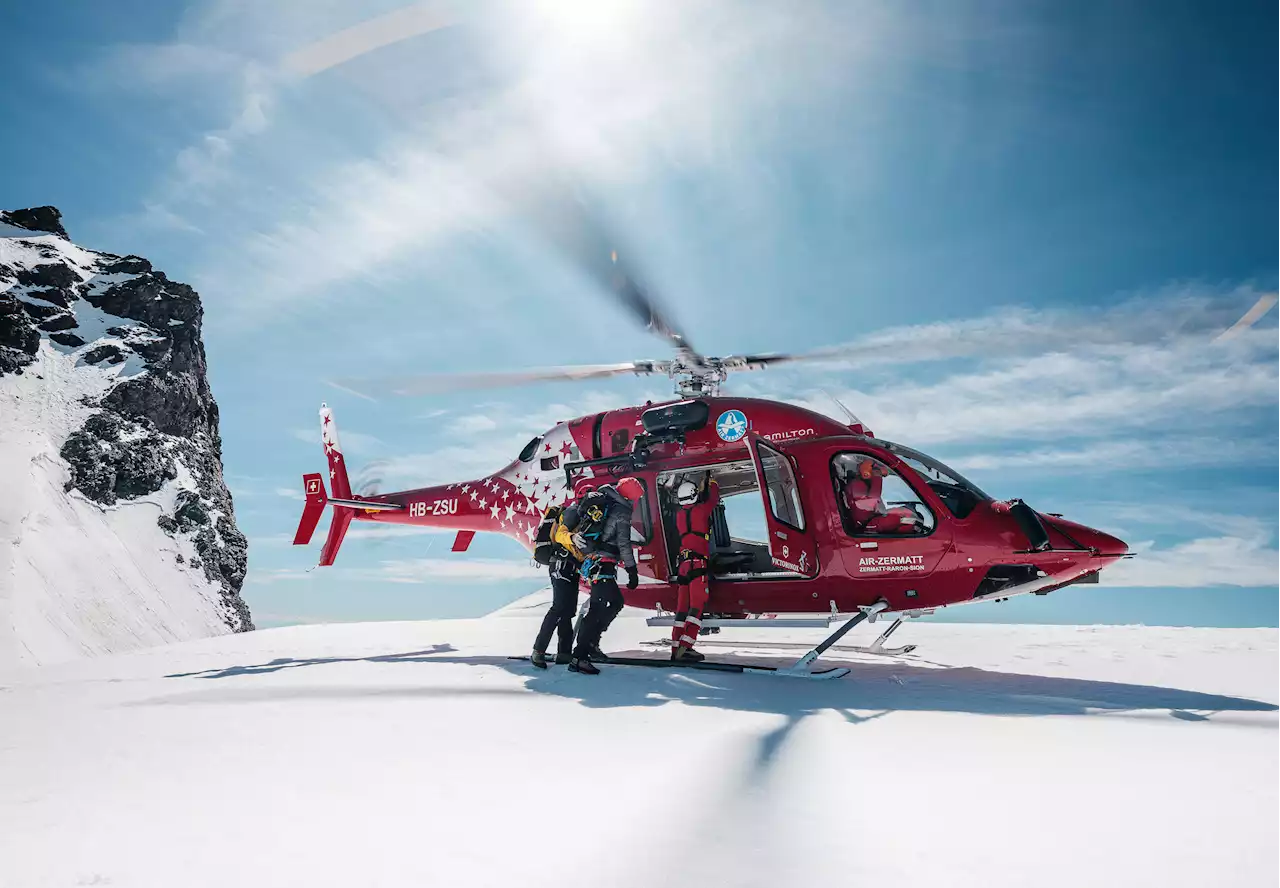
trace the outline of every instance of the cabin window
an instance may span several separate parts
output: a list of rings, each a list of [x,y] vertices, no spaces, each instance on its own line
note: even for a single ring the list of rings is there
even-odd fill
[[[760,444],[758,450],[768,496],[768,501],[774,518],[786,525],[800,531],[805,530],[805,521],[798,488],[790,462],[786,457],[766,445]]]
[[[832,478],[844,528],[850,536],[892,536],[929,534],[935,527],[935,516],[905,480],[881,460],[863,453],[844,453],[832,458]]]
[[[559,455],[553,455],[555,456],[545,457],[540,460],[540,469],[543,471],[550,471],[558,469],[560,466],[560,462]]]
[[[625,428],[621,428],[611,433],[611,443],[612,453],[616,454],[625,452],[629,443],[629,430]]]
[[[630,535],[633,543],[638,546],[649,542],[652,538],[652,522],[649,509],[649,487],[645,480],[637,477],[644,491],[642,497],[633,507]]]
[[[968,516],[983,499],[982,492],[968,484],[953,477],[937,464],[927,464],[919,459],[904,455],[900,457],[920,476],[939,498],[943,504],[955,517],[963,519]]]
[[[542,436],[537,436],[527,443],[520,453],[518,459],[522,462],[527,462],[531,461],[537,452],[537,450],[542,441]]]

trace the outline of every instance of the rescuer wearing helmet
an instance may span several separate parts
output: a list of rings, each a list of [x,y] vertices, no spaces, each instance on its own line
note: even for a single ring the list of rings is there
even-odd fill
[[[624,599],[616,580],[617,567],[620,562],[627,572],[627,589],[636,589],[638,576],[631,536],[631,523],[634,506],[643,496],[644,488],[638,478],[624,477],[615,485],[604,485],[585,495],[576,507],[578,517],[574,532],[575,541],[585,556],[582,571],[591,588],[588,611],[581,623],[569,670],[592,675],[600,672],[591,661],[592,656],[603,657],[599,649],[601,636],[624,606]]]
[[[710,533],[712,516],[720,501],[718,485],[706,472],[700,485],[686,479],[677,486],[676,497],[679,507],[675,517],[679,541],[677,564],[678,597],[672,636],[671,660],[700,661],[705,657],[693,649],[700,631],[703,609],[709,595],[709,581]]]
[[[922,532],[919,516],[912,509],[900,507],[888,508],[882,498],[884,479],[889,476],[890,470],[879,461],[863,456],[854,466],[843,486],[844,504],[852,521],[852,531],[857,533],[880,534],[902,534]]]

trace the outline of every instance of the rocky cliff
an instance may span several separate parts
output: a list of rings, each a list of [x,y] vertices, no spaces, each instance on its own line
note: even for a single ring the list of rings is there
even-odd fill
[[[197,292],[168,278],[145,259],[85,250],[70,242],[55,207],[0,212],[0,665],[42,662],[253,627],[240,593],[246,569],[246,540],[235,525],[232,500],[223,479],[217,405],[209,389],[201,334],[202,308]]]

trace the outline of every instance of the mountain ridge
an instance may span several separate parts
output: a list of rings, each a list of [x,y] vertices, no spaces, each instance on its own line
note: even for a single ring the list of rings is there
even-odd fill
[[[0,211],[0,472],[11,489],[0,504],[0,662],[39,663],[93,653],[120,651],[150,643],[253,629],[252,618],[240,594],[247,565],[247,541],[235,524],[233,502],[222,475],[218,406],[209,388],[201,328],[204,310],[199,296],[190,286],[171,280],[144,258],[88,250],[70,242],[56,207]],[[97,553],[98,563],[84,563],[84,577],[66,569],[77,545]],[[149,586],[142,596],[128,584]]]

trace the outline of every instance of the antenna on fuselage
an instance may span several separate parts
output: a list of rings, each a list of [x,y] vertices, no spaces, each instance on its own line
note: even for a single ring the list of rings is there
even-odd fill
[[[849,421],[849,425],[863,425],[860,419],[832,393],[824,388],[823,391],[841,410],[845,414]]]

